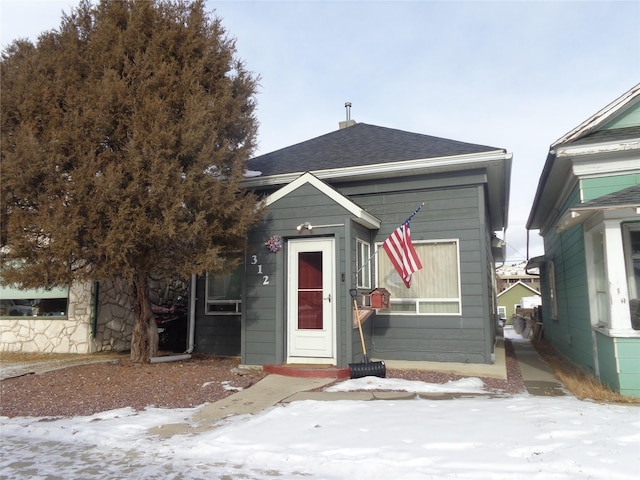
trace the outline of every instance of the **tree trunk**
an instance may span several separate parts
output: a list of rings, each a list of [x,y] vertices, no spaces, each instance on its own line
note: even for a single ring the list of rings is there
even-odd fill
[[[131,342],[131,360],[135,363],[148,363],[151,357],[156,356],[158,348],[158,332],[156,323],[152,313],[149,295],[148,276],[143,273],[137,273],[129,284],[130,300],[133,308],[134,316],[134,325]]]

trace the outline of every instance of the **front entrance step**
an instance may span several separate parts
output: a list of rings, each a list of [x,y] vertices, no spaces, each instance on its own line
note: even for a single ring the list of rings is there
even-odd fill
[[[339,367],[331,365],[297,364],[270,364],[268,365],[263,365],[263,371],[270,374],[274,374],[292,377],[311,378],[322,378],[345,379],[350,378],[350,370],[346,367]]]

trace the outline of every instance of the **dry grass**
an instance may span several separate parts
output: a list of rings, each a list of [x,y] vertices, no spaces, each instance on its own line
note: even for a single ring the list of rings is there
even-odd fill
[[[7,362],[7,363],[30,362],[35,362],[48,361],[52,359],[59,360],[69,359],[78,357],[78,354],[58,354],[36,353],[1,352],[0,355],[0,363]]]
[[[591,399],[598,402],[633,404],[640,405],[640,398],[637,398],[621,395],[615,392],[592,375],[560,355],[548,342],[543,339],[541,340],[532,342],[537,351],[547,362],[550,366],[554,374],[571,393],[573,395],[579,399]]]

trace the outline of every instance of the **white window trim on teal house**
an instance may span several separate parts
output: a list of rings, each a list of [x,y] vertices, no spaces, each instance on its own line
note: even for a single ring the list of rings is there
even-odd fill
[[[624,237],[624,221],[629,219],[621,213],[616,211],[597,214],[585,224],[585,251],[592,327],[608,336],[615,337],[640,337],[640,332],[631,328],[631,317],[629,307],[629,295],[627,271],[627,262]],[[600,278],[600,282],[604,281],[607,287],[608,299],[607,317],[603,318],[598,302],[598,291],[597,287],[598,275],[602,276],[602,272],[598,273],[595,249],[600,248],[597,238],[602,234],[602,243],[605,252],[604,267],[604,279]]]
[[[635,269],[635,263],[640,261],[640,251],[636,251],[632,250],[632,237],[640,237],[640,220],[639,222],[623,223],[623,246],[625,250],[626,270],[628,282],[629,296],[630,299],[640,299],[640,279],[637,273],[633,273]]]

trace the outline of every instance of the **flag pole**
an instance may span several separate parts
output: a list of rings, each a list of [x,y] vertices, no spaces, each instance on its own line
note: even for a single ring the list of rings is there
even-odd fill
[[[415,215],[422,209],[425,204],[424,200],[418,207],[407,219],[404,223],[410,222]]]

